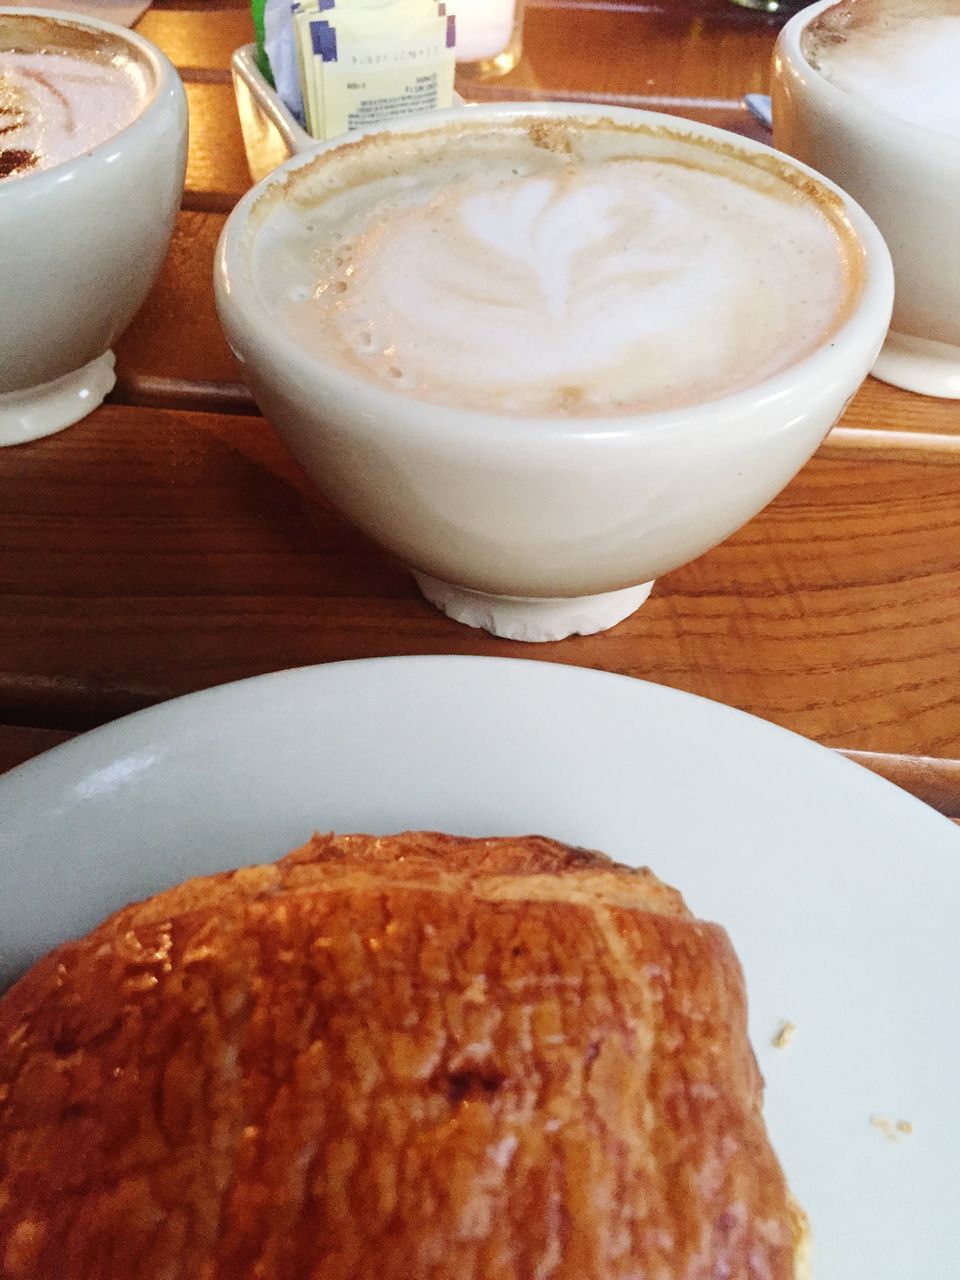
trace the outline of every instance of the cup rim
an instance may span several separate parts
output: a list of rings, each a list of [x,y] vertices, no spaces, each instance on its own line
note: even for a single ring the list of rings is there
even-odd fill
[[[179,76],[169,59],[150,41],[138,33],[118,24],[83,14],[48,8],[0,5],[0,18],[21,16],[48,19],[60,25],[104,32],[132,46],[151,67],[154,83],[138,114],[119,130],[88,150],[51,166],[27,173],[10,182],[0,179],[0,205],[6,200],[13,200],[18,193],[21,199],[38,198],[53,184],[64,180],[64,176],[85,161],[98,158],[117,145],[118,140],[149,127],[147,117],[172,84],[179,83]]]
[[[387,411],[423,433],[450,435],[449,418],[452,412],[465,427],[476,426],[488,437],[516,438],[521,429],[546,438],[622,438],[669,429],[719,415],[746,415],[762,404],[794,395],[799,383],[816,390],[827,379],[848,345],[879,348],[887,329],[893,302],[893,268],[887,244],[866,211],[837,185],[807,165],[759,141],[689,119],[641,109],[571,101],[528,102],[504,101],[495,103],[471,104],[390,121],[328,140],[289,158],[243,195],[227,219],[217,246],[214,269],[218,309],[238,315],[246,328],[285,365],[312,381],[319,373],[326,384],[364,404],[363,413],[389,420]],[[389,391],[306,350],[267,322],[257,293],[243,266],[242,248],[251,211],[270,188],[285,181],[288,174],[311,163],[317,157],[365,136],[382,132],[422,131],[447,121],[532,115],[588,118],[665,127],[678,134],[719,142],[742,151],[748,161],[751,154],[764,154],[814,180],[840,199],[846,221],[852,230],[864,263],[863,286],[849,313],[818,347],[782,370],[743,389],[684,406],[605,415],[533,415],[449,405]],[[873,318],[883,316],[882,328]]]
[[[878,121],[885,128],[901,132],[907,141],[923,140],[926,145],[936,144],[938,150],[955,151],[960,161],[960,138],[903,118],[834,83],[807,59],[802,46],[802,36],[808,26],[824,12],[841,4],[844,0],[818,0],[793,16],[782,28],[775,47],[774,58],[785,57],[797,70],[802,69],[816,82],[819,90],[838,113],[850,114],[852,110],[866,118]]]

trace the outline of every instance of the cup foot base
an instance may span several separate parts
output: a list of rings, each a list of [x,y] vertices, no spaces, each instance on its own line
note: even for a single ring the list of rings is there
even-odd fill
[[[654,581],[610,592],[579,597],[541,598],[489,594],[448,583],[416,570],[411,570],[419,588],[427,600],[448,616],[467,625],[485,630],[498,637],[527,642],[555,641],[577,634],[587,635],[608,629],[637,610],[649,596]]]
[[[44,384],[0,394],[0,446],[16,445],[51,435],[81,420],[99,406],[116,383],[114,354],[109,350],[79,369]]]
[[[930,340],[920,339],[891,331],[872,370],[873,377],[906,390],[941,398],[960,399],[960,347]]]

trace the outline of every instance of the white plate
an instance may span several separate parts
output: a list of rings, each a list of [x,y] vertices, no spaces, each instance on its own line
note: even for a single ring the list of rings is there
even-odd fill
[[[795,1192],[813,1220],[816,1280],[956,1280],[960,1266],[960,837],[951,824],[911,797],[820,747],[728,707],[627,678],[546,663],[475,658],[400,658],[294,670],[214,689],[150,709],[68,743],[0,779],[0,938],[7,967],[19,967],[55,941],[84,931],[116,906],[197,873],[273,858],[319,829],[385,831],[423,827],[468,834],[540,832],[650,866],[681,889],[696,912],[725,924],[745,966],[751,1003],[751,1030],[768,1086],[767,1113],[774,1141]],[[870,1124],[871,1115],[910,1120],[915,1132],[895,1143]],[[776,1051],[769,1042],[782,1018],[798,1026],[790,1047]]]

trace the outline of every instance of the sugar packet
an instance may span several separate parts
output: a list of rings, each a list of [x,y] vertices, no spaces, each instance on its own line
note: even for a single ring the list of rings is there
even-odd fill
[[[444,0],[253,0],[255,21],[259,4],[264,60],[268,62],[279,96],[313,136],[322,140],[387,119],[453,105],[455,21]]]

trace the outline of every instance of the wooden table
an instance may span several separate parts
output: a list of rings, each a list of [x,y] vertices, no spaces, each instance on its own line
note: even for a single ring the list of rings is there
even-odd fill
[[[445,619],[420,597],[406,572],[334,514],[308,485],[246,393],[217,323],[211,289],[212,253],[225,216],[249,182],[227,67],[232,49],[251,38],[248,8],[239,0],[157,3],[139,25],[182,69],[192,112],[190,162],[182,212],[162,277],[118,349],[119,383],[108,404],[62,435],[0,452],[0,768],[8,767],[83,729],[165,698],[229,680],[288,666],[384,654],[465,653],[530,657],[627,673],[719,699],[851,753],[953,817],[960,812],[960,404],[911,395],[868,380],[817,456],[764,512],[720,547],[659,581],[640,612],[604,634],[533,647],[497,639]],[[524,61],[510,76],[490,86],[460,85],[466,96],[572,97],[656,107],[759,136],[759,128],[739,105],[743,92],[765,90],[775,26],[722,0],[533,0],[528,6]]]

